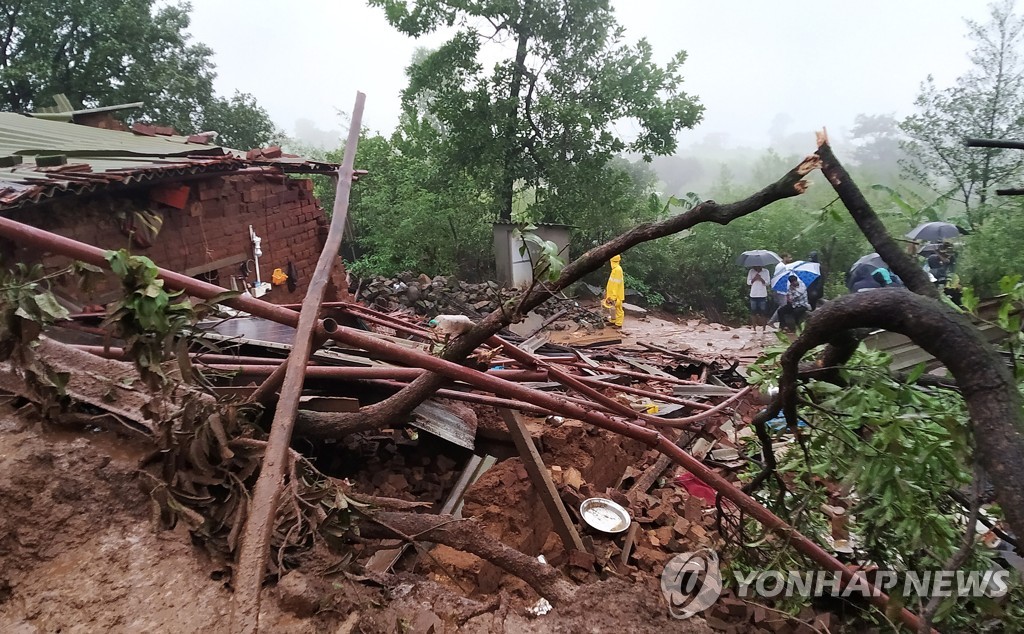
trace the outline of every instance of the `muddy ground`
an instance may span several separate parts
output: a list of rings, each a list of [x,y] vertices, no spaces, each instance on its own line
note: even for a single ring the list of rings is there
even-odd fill
[[[156,531],[148,496],[140,489],[137,466],[150,448],[138,440],[95,430],[58,428],[0,400],[0,632],[30,633],[129,632],[221,632],[229,629],[231,595],[227,564],[210,558],[181,527],[171,531]],[[355,581],[341,574],[325,580],[298,575],[283,586],[265,590],[260,630],[271,632],[512,632],[710,632],[703,620],[675,621],[668,617],[663,599],[653,582],[641,588],[626,579],[613,579],[585,585],[574,604],[535,618],[524,610],[538,598],[518,580],[505,578],[489,594],[478,587],[477,562],[470,562],[451,577],[427,566],[379,579],[377,583]],[[494,481],[515,466],[509,463],[482,482],[468,510],[486,516],[494,510]],[[517,537],[529,542],[528,515],[517,527]],[[458,555],[438,551],[438,562]],[[591,475],[599,481],[601,468],[591,467]],[[627,455],[620,447],[619,461]],[[565,434],[580,433],[568,427]]]

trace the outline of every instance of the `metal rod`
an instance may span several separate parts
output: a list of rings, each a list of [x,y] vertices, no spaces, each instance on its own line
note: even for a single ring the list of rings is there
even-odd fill
[[[305,373],[306,378],[323,379],[355,380],[366,379],[393,379],[411,381],[426,373],[425,369],[393,366],[360,367],[324,366],[306,366]],[[242,376],[255,377],[268,377],[278,370],[275,366],[266,364],[254,365],[223,363],[206,364],[209,369],[222,372],[235,372]],[[485,374],[509,381],[547,381],[547,374],[542,371],[514,370],[492,370]]]
[[[234,581],[235,585],[231,630],[234,634],[253,634],[258,631],[261,593],[276,513],[285,478],[290,443],[303,385],[307,363],[317,336],[318,315],[331,272],[338,258],[344,232],[351,189],[355,155],[361,130],[361,119],[366,95],[357,92],[342,164],[338,169],[333,214],[327,237],[303,299],[295,334],[260,471],[251,499],[245,527],[243,531]]]
[[[498,408],[508,408],[540,416],[547,416],[553,414],[550,410],[521,401],[506,399],[489,395],[443,388],[436,391],[436,396],[464,402],[492,406]],[[360,382],[386,387],[397,390],[407,387],[408,383],[383,379],[367,379]]]

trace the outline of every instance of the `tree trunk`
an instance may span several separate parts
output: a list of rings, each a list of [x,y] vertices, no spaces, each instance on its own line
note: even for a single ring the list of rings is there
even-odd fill
[[[524,75],[523,71],[528,51],[527,47],[530,35],[527,29],[533,0],[524,0],[522,10],[516,28],[518,32],[517,49],[511,76],[507,116],[503,133],[505,149],[501,179],[497,199],[499,206],[499,220],[506,223],[511,221],[516,177],[516,167],[521,149],[518,143],[519,113],[519,101]]]

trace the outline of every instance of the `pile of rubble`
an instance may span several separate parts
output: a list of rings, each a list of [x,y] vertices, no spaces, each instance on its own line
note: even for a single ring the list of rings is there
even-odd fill
[[[380,310],[392,311],[402,307],[411,308],[416,314],[431,317],[441,314],[461,314],[476,318],[481,317],[499,308],[502,304],[519,296],[520,290],[506,288],[493,281],[473,284],[452,277],[439,275],[432,278],[424,274],[417,275],[411,272],[404,272],[393,278],[378,276],[367,278],[359,282],[356,293],[358,299]],[[573,300],[553,298],[534,311],[545,317],[558,317],[600,325],[604,323],[604,316],[581,306]]]

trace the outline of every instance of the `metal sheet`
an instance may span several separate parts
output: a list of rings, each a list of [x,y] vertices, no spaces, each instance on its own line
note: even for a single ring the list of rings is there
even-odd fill
[[[475,446],[476,426],[458,416],[448,409],[432,400],[428,400],[417,407],[413,412],[413,419],[411,425],[464,448],[472,450]]]

